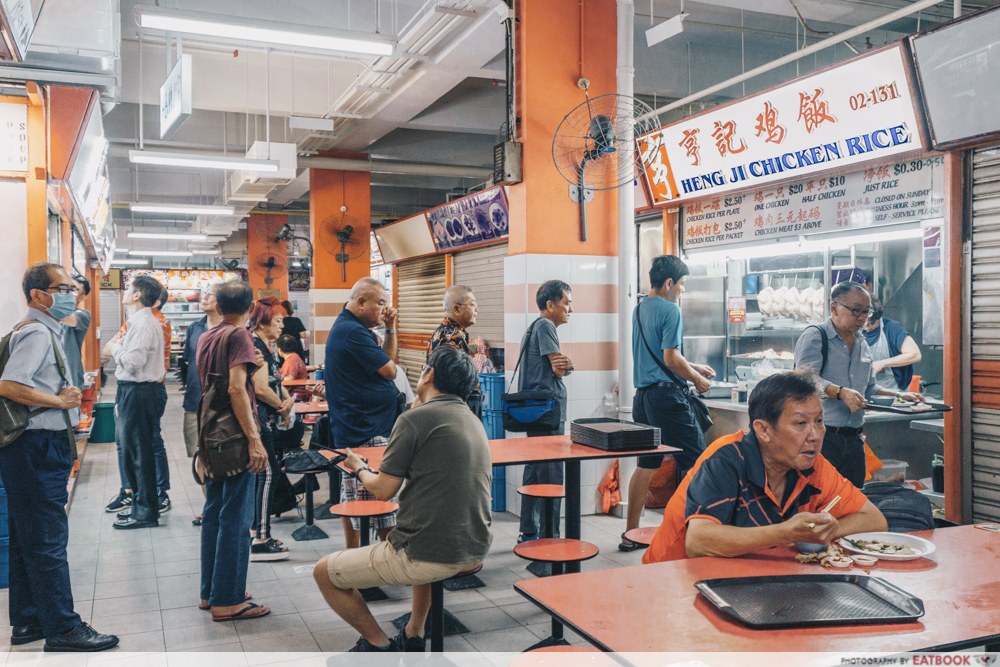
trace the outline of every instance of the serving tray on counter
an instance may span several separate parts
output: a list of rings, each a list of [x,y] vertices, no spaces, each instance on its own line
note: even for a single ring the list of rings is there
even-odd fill
[[[899,414],[914,415],[924,414],[936,412],[948,412],[953,410],[952,406],[934,403],[919,403],[902,406],[896,405],[886,405],[865,401],[865,408],[876,411],[890,412]],[[918,406],[927,406],[919,409],[914,409]]]

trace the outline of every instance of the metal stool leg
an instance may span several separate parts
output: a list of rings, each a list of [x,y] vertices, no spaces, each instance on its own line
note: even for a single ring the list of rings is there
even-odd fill
[[[367,602],[379,601],[388,599],[388,595],[378,587],[363,589],[360,592],[364,600]],[[370,535],[370,517],[364,516],[360,518],[360,547],[369,546],[370,542],[369,533]]]
[[[564,626],[557,620],[552,617],[551,624],[551,633],[550,637],[544,639],[529,647],[526,651],[530,651],[545,647],[561,645],[568,645],[568,641],[564,637]],[[552,567],[552,574],[556,576],[564,573],[564,564],[560,562],[551,563]]]
[[[442,582],[433,582],[431,588],[431,605],[428,620],[430,625],[429,632],[431,640],[431,648],[432,652],[438,653],[443,651],[443,638],[444,634],[443,619],[444,603],[443,605],[444,590]]]

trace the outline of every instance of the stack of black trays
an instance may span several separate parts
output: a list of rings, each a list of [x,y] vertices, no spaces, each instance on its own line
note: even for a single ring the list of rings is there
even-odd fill
[[[571,422],[571,438],[573,442],[608,451],[651,449],[660,445],[660,429],[649,425],[608,418],[581,418]]]

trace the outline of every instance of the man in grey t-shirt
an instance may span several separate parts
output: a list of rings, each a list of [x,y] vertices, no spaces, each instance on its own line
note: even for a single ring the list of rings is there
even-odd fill
[[[482,562],[489,551],[492,537],[490,502],[492,474],[489,446],[483,427],[464,402],[477,381],[476,370],[468,354],[444,344],[431,353],[417,386],[417,406],[398,417],[377,473],[371,470],[363,459],[351,452],[343,465],[355,474],[359,482],[380,500],[391,498],[407,482],[399,496],[398,523],[385,540],[370,546],[339,551],[320,559],[314,570],[314,577],[328,605],[362,635],[352,651],[424,651],[425,642],[422,636],[431,601],[430,584],[465,571]],[[385,634],[356,589],[392,584],[413,586],[412,614],[408,623],[393,640]]]
[[[556,328],[568,322],[572,309],[572,296],[570,287],[567,283],[557,280],[550,280],[541,285],[535,295],[540,317],[529,328],[521,342],[521,346],[525,351],[519,376],[518,391],[541,390],[552,390],[560,405],[560,424],[554,431],[527,431],[528,437],[564,434],[567,411],[567,396],[563,378],[571,373],[574,367],[572,361],[561,351]],[[521,502],[519,542],[539,538],[542,504],[535,497],[523,496]],[[562,462],[526,464],[522,484],[562,484],[564,471]],[[554,504],[555,517],[560,515],[560,501],[556,500]],[[559,533],[557,520],[556,525],[556,537]]]

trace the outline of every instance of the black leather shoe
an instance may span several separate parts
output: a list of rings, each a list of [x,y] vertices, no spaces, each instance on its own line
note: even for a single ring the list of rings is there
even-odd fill
[[[125,510],[116,514],[116,518],[119,520],[122,520],[130,518],[132,513],[131,508]]]
[[[123,529],[121,530],[155,527],[159,526],[158,520],[146,521],[140,521],[129,517],[129,518],[118,520],[112,525],[116,529]]]
[[[48,638],[43,649],[48,652],[56,651],[63,652],[91,652],[107,650],[118,645],[120,639],[114,635],[108,635],[99,633],[86,623],[82,623],[74,629],[64,634]]]
[[[22,645],[44,639],[41,627],[36,625],[25,625],[23,626],[15,626],[12,628],[11,641],[11,645]]]

